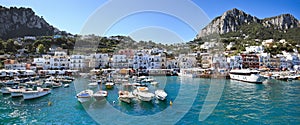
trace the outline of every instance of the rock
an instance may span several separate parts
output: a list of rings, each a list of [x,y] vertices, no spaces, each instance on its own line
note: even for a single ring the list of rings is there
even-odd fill
[[[29,8],[25,8],[21,7],[20,8],[12,7],[8,8],[0,6],[0,38],[2,39],[6,39],[19,37],[23,37],[28,35],[33,36],[34,36],[54,35],[60,32],[59,30],[46,22],[43,18],[36,15],[35,14],[33,10]]]
[[[239,26],[243,25],[247,25],[253,23],[260,23],[264,25],[262,26],[269,27],[274,27],[274,29],[281,30],[286,30],[292,28],[299,27],[299,22],[295,17],[290,14],[283,14],[278,16],[262,19],[258,19],[257,17],[253,16],[235,8],[234,9],[227,11],[222,15],[213,19],[208,25],[201,30],[197,36],[197,38],[202,37],[203,37],[214,34],[223,34],[231,32],[235,32],[237,31]]]

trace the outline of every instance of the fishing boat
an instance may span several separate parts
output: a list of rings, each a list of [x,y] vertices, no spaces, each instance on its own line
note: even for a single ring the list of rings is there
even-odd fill
[[[262,83],[264,79],[263,78],[259,73],[261,73],[257,70],[243,69],[239,69],[237,70],[231,70],[229,73],[231,79],[241,81],[252,83]]]
[[[106,96],[107,97],[108,94],[107,91],[103,90],[100,90],[95,93],[93,95],[94,98],[99,101],[99,100],[103,100]]]
[[[119,91],[118,95],[119,93],[119,95],[118,99],[123,102],[130,103],[131,103],[131,100],[135,97],[131,92],[125,91]]]
[[[82,102],[86,102],[90,100],[93,94],[93,91],[88,89],[86,90],[84,90],[77,94],[76,96],[79,102],[84,103]]]
[[[112,82],[106,82],[105,86],[107,90],[108,89],[112,89],[114,87],[114,83]]]
[[[139,99],[143,101],[151,101],[155,95],[152,93],[148,92],[148,87],[137,87],[133,92],[133,94],[137,96],[138,98]]]
[[[166,96],[167,98],[167,94],[164,90],[158,89],[160,90],[156,90],[155,93],[155,97],[160,100],[165,100]]]
[[[23,92],[23,96],[24,100],[33,99],[41,97],[51,93],[51,89],[47,88],[36,87],[36,86],[32,89],[34,90],[27,90]]]

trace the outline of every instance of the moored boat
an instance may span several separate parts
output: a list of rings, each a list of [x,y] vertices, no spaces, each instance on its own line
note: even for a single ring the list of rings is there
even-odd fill
[[[103,90],[100,90],[96,92],[93,94],[93,97],[97,100],[102,100],[106,97],[107,97],[108,94],[107,91]]]
[[[114,85],[114,83],[112,82],[106,82],[105,86],[107,90],[108,89],[112,89]]]
[[[139,99],[143,101],[151,101],[155,95],[153,93],[149,92],[148,91],[148,87],[137,87],[133,92],[133,94],[137,96],[138,98]]]
[[[156,90],[155,93],[155,97],[160,100],[165,100],[166,96],[167,98],[167,94],[164,90],[158,89],[160,90]]]
[[[263,77],[258,73],[261,73],[257,70],[243,69],[240,69],[236,70],[232,70],[229,72],[230,78],[231,79],[245,82],[254,83],[262,83],[264,81]]]
[[[26,90],[26,89],[22,87],[16,86],[16,87],[9,90],[11,95],[11,97],[19,97],[23,96],[23,92],[27,91]]]
[[[24,100],[31,99],[33,99],[41,97],[51,93],[51,89],[47,88],[34,87],[34,89],[32,90],[28,90],[23,92],[23,96]]]
[[[119,100],[127,103],[131,103],[131,100],[135,97],[131,92],[125,91],[119,91],[118,95],[119,94],[118,100],[119,98]]]
[[[2,87],[1,90],[2,94],[10,94],[11,92],[10,91],[11,87]]]
[[[93,91],[88,89],[86,90],[84,90],[77,94],[76,96],[79,102],[84,103],[82,102],[86,102],[90,100],[93,94]]]

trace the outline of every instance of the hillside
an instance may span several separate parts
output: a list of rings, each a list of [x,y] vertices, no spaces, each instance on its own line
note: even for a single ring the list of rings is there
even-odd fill
[[[49,36],[62,33],[58,30],[58,29],[49,24],[41,17],[35,14],[35,13],[31,8],[27,8],[19,7],[21,8],[12,7],[8,8],[1,6],[0,7],[0,38],[2,39],[6,39],[19,37],[30,36]]]
[[[249,36],[249,37],[254,39],[258,38],[261,39],[266,39],[276,37],[277,39],[284,38],[289,38],[294,39],[295,37],[288,34],[286,33],[291,33],[295,35],[297,35],[300,33],[294,31],[299,31],[300,24],[299,22],[293,15],[289,14],[282,14],[277,16],[261,19],[256,18],[258,17],[253,16],[235,8],[234,9],[227,11],[222,15],[213,19],[208,25],[201,30],[197,36],[197,38],[203,38],[212,35],[218,34],[223,36],[224,37],[234,37]]]

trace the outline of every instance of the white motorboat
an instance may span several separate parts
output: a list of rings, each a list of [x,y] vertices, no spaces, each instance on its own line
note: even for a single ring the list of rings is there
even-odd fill
[[[119,100],[127,103],[131,103],[131,100],[135,97],[131,92],[125,91],[119,91],[118,95],[119,94],[118,100],[119,98]]]
[[[98,83],[97,82],[93,82],[88,84],[89,88],[93,88],[98,86]]]
[[[229,74],[231,79],[236,80],[247,82],[254,83],[262,83],[264,79],[263,78],[259,73],[261,73],[257,70],[241,69],[237,70],[231,70]]]
[[[97,92],[93,94],[93,97],[97,100],[102,100],[106,97],[107,97],[108,94],[107,91],[103,90],[101,90],[97,91]]]
[[[64,84],[64,88],[65,88],[69,87],[69,84]]]
[[[51,93],[51,89],[47,88],[44,88],[36,87],[32,90],[28,90],[23,92],[23,96],[24,100],[29,99],[33,99],[41,97]]]
[[[25,88],[17,87],[18,88],[13,88],[9,90],[11,95],[11,97],[19,97],[23,96],[23,92],[27,91],[26,90]]]
[[[93,91],[88,89],[86,90],[84,90],[77,94],[76,96],[79,102],[84,103],[82,102],[86,102],[90,100],[93,94]]]
[[[143,101],[151,101],[154,96],[154,94],[149,92],[148,91],[148,87],[137,87],[133,92],[133,94],[137,96],[138,98],[139,99]]]
[[[155,97],[160,100],[165,100],[166,96],[167,98],[167,93],[163,90],[159,90],[161,89],[155,91]]]
[[[158,82],[154,81],[149,84],[156,86],[154,85],[158,85]]]
[[[2,94],[10,94],[10,91],[11,87],[2,87],[1,90]]]

